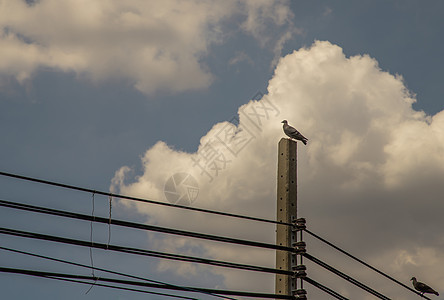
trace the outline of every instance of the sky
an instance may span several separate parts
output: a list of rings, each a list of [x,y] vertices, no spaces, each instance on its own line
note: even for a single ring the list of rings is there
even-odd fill
[[[412,275],[441,292],[444,280],[443,184],[444,172],[444,105],[442,89],[444,62],[441,58],[444,2],[438,1],[178,1],[100,1],[48,0],[30,1],[0,0],[0,105],[1,171],[121,194],[270,219],[276,218],[277,143],[284,137],[280,122],[285,119],[309,139],[307,147],[298,142],[298,217],[306,217],[308,228],[409,286]],[[274,293],[274,276],[147,258],[1,235],[1,245],[183,285]],[[106,243],[110,234],[114,244],[271,267],[276,262],[272,251],[118,228],[59,218],[1,208],[1,227],[38,232]],[[112,218],[270,243],[275,243],[275,226],[113,199]],[[0,199],[109,217],[109,203],[106,197],[0,177]],[[7,299],[80,299],[166,299],[162,297],[92,287],[18,275],[0,274],[2,294]],[[305,235],[309,252],[393,299],[411,299],[413,295]],[[89,275],[90,271],[0,251],[2,266]],[[351,299],[375,299],[307,261],[308,275]],[[328,295],[306,284],[310,299],[330,299]],[[183,186],[173,183],[185,179]]]

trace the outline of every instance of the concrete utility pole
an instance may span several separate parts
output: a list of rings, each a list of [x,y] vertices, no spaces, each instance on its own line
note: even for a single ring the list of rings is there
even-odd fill
[[[277,196],[277,221],[287,223],[291,223],[295,221],[297,217],[297,143],[291,139],[282,138],[279,143],[278,148],[278,163]],[[292,226],[282,225],[277,225],[276,236],[276,244],[288,247],[293,247],[293,243],[297,242],[296,232],[292,230]],[[296,281],[289,275],[276,274],[275,294],[292,295],[292,291],[296,290]],[[292,266],[297,265],[297,256],[286,251],[276,250],[276,268],[286,270],[292,271]]]

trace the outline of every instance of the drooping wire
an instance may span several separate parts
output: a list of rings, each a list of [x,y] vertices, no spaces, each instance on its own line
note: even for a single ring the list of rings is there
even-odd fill
[[[112,212],[112,196],[108,196],[109,200],[109,214],[108,231],[108,240],[107,245],[109,246],[111,239],[111,228]]]
[[[91,216],[92,218],[90,224],[90,240],[91,246],[89,250],[90,250],[90,256],[91,268],[92,276],[95,277],[94,271],[93,252],[92,248],[93,242],[93,224],[95,217],[95,194],[93,191],[92,196],[92,209]]]
[[[90,223],[90,241],[92,247],[93,244],[93,221],[95,217],[95,192],[93,192],[92,195],[92,210],[91,215],[92,219]],[[92,277],[95,277],[94,269],[93,252],[93,248],[91,247],[89,249],[90,257],[91,269],[91,273]],[[92,289],[96,283],[96,281],[94,281],[89,288],[85,293],[86,294],[88,294]]]
[[[10,173],[0,171],[0,175],[9,177],[38,183],[48,185],[90,193],[94,192],[97,194],[134,201],[142,202],[157,205],[165,206],[182,209],[206,213],[248,220],[261,222],[275,224],[279,224],[283,225],[292,226],[293,224],[255,217],[218,211],[175,204],[153,200],[134,197],[122,195],[85,188],[77,186],[59,183],[51,181],[34,178]]]

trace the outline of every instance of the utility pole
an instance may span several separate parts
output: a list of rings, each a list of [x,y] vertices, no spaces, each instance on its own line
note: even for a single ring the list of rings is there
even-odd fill
[[[297,217],[297,143],[290,139],[283,138],[279,141],[278,148],[278,162],[277,195],[277,221],[287,223],[292,223]],[[296,241],[296,233],[292,231],[292,227],[278,224],[276,232],[276,244],[288,247],[292,247],[292,243]],[[296,290],[291,275],[276,274],[275,294],[292,295],[292,290]],[[297,264],[296,256],[286,251],[276,250],[276,269],[291,270],[293,265]]]
[[[305,252],[305,244],[302,240],[302,231],[298,230],[301,234],[299,243],[297,236],[297,228],[305,227],[305,219],[297,219],[297,142],[290,139],[282,138],[278,145],[277,200],[277,221],[285,223],[293,223],[295,226],[282,225],[278,224],[276,232],[276,244],[295,248],[295,253],[278,250],[276,252],[276,268],[295,272],[295,276],[276,274],[275,293],[278,294],[294,296],[297,299],[306,299],[306,293],[303,289],[301,278],[299,289],[297,286],[297,278],[305,277],[305,266],[302,265],[302,256],[300,254]],[[298,263],[298,254],[300,257],[300,263]]]

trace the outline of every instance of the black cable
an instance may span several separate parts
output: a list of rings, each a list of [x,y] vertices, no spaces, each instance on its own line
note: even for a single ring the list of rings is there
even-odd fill
[[[304,277],[303,280],[309,283],[315,287],[327,293],[337,299],[344,300],[350,300],[331,289],[319,283],[308,277]]]
[[[24,176],[0,171],[0,175],[23,180],[35,182],[43,184],[55,186],[68,189],[76,190],[84,192],[92,193],[129,200],[134,201],[177,208],[195,211],[212,214],[236,218],[268,223],[285,225],[292,226],[293,224],[266,219],[242,215],[212,210],[187,206],[152,200],[133,197],[122,195],[106,192],[70,185],[50,181]]]
[[[149,252],[154,252],[152,251],[145,250],[133,248],[116,246],[98,243],[93,243],[79,240],[71,239],[48,235],[41,234],[22,231],[5,228],[0,228],[0,234],[3,234],[28,238],[50,241],[67,244],[80,246],[107,250],[125,253],[141,255],[160,257]],[[175,287],[175,285],[169,284],[159,281],[148,279],[144,279],[151,282],[159,283]],[[211,294],[211,296],[227,299],[234,299]],[[93,270],[97,268],[92,266],[88,267]]]
[[[94,216],[53,209],[8,201],[4,200],[0,200],[0,206],[8,207],[10,208],[35,212],[65,217],[82,220],[101,223],[105,224],[109,224],[126,227],[171,234],[202,239],[249,246],[269,249],[289,251],[294,252],[294,248],[278,245],[246,240],[225,237],[187,231],[151,225],[136,223],[125,221]]]
[[[379,274],[396,283],[401,286],[418,295],[426,299],[431,300],[431,299],[406,285],[392,277],[388,275],[358,258],[349,253],[330,242],[316,234],[306,229],[303,230],[305,231],[314,237],[319,240],[340,252],[358,262],[371,269]]]
[[[196,300],[200,300],[197,298],[193,298],[184,296],[180,296],[171,294],[161,293],[131,288],[116,286],[99,283],[94,282],[93,285],[94,286],[104,287],[109,288],[122,290],[129,291],[144,293],[170,297],[175,298],[183,299]],[[56,277],[44,276],[40,276],[36,275],[34,276],[40,277],[62,281],[77,283],[89,285],[91,285],[91,282],[86,282],[84,281],[65,278]]]
[[[160,281],[150,279],[138,276],[128,274],[97,267],[94,267],[87,265],[74,262],[55,258],[47,256],[37,254],[29,252],[0,246],[0,249],[7,251],[21,254],[25,255],[53,261],[71,265],[88,269],[92,269],[103,272],[121,276],[144,281],[149,282],[153,282],[157,284],[161,284],[172,287],[176,287],[176,285],[170,284],[165,283]],[[191,292],[194,292],[194,290],[187,290]],[[227,300],[229,298],[223,297]]]
[[[79,283],[84,284],[91,285],[91,282],[87,281],[81,281],[82,277],[90,277],[88,278],[82,278],[88,280],[96,279],[93,281],[99,281],[99,278],[91,276],[79,276],[66,274],[66,276],[61,275],[58,273],[53,273],[38,271],[18,269],[0,267],[0,272],[32,276],[53,279],[63,281]],[[100,283],[94,282],[94,286],[96,286],[132,291],[144,293],[170,297],[183,299],[196,300],[200,300],[197,298],[195,298],[177,295],[156,292],[144,290],[137,289],[104,284]]]
[[[0,234],[4,234],[9,235],[48,241],[85,247],[90,247],[105,250],[130,254],[153,257],[174,260],[188,262],[201,263],[224,267],[228,267],[236,269],[252,271],[257,271],[278,274],[292,275],[291,271],[280,270],[250,265],[245,265],[227,262],[204,259],[188,256],[174,254],[162,252],[119,246],[100,243],[93,243],[86,241],[78,240],[55,236],[29,232],[5,228],[0,228]]]
[[[378,292],[355,279],[338,270],[324,262],[318,259],[307,253],[304,253],[303,256],[315,263],[335,274],[353,284],[380,299],[389,300],[391,299],[387,297]]]
[[[119,251],[119,248],[124,249],[131,249],[131,254],[139,254],[136,251],[141,253],[140,255],[150,256],[153,257],[187,262],[196,263],[229,268],[251,271],[261,272],[274,274],[293,275],[292,271],[270,268],[259,266],[244,264],[235,263],[217,260],[196,257],[176,254],[161,252],[150,250],[145,250],[133,248],[128,248],[110,245],[114,249],[111,251]],[[78,245],[86,247],[87,243],[86,241],[71,240],[67,239],[66,243]],[[96,242],[94,248],[104,249],[102,244]],[[112,250],[108,248],[110,246],[107,242],[106,246],[107,246],[106,250]],[[8,250],[6,248],[0,246],[0,249]],[[87,245],[91,246],[91,242]],[[143,254],[140,252],[145,252]]]
[[[208,294],[211,293],[223,295],[229,295],[247,297],[281,299],[292,299],[292,296],[274,294],[264,293],[247,292],[227,290],[212,289],[192,287],[172,286],[161,284],[146,283],[138,281],[123,280],[111,278],[89,276],[70,274],[29,270],[19,269],[0,267],[0,272],[4,272],[11,273],[45,277],[52,278],[62,278],[83,280],[96,281],[102,281],[110,283],[122,284],[126,285],[146,287],[156,288],[183,291],[197,291]]]

